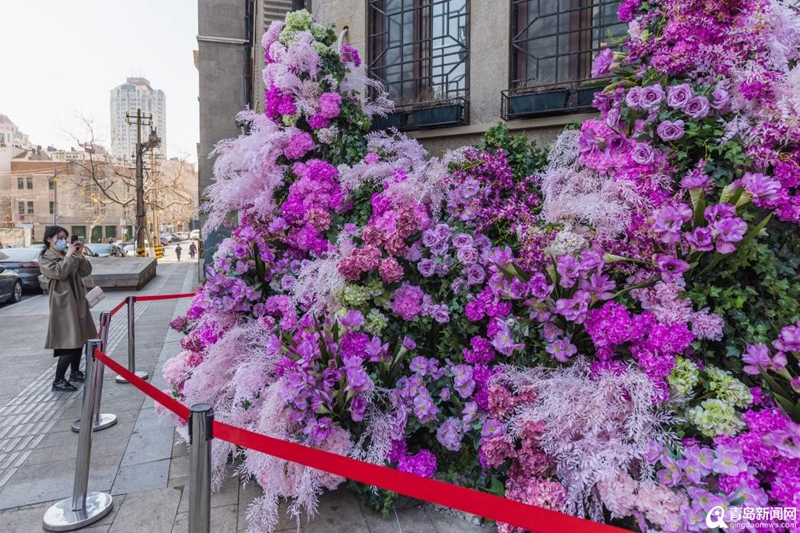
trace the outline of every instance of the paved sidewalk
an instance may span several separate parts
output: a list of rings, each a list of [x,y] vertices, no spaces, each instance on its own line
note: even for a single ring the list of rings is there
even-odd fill
[[[72,496],[78,435],[70,430],[74,420],[80,417],[82,390],[69,394],[50,392],[55,363],[51,353],[41,348],[46,331],[48,307],[46,296],[35,296],[13,305],[0,306],[0,336],[4,341],[0,362],[5,371],[0,374],[0,530],[4,533],[41,532],[44,513],[54,502]],[[113,494],[114,508],[106,518],[82,530],[94,533],[188,533],[188,448],[178,442],[173,425],[155,415],[153,402],[132,386],[116,384],[113,373],[105,372],[101,412],[116,414],[119,423],[94,434],[89,489]],[[486,526],[476,526],[458,516],[421,504],[396,510],[386,519],[361,505],[351,492],[340,490],[322,496],[317,517],[299,524],[285,515],[277,531],[302,531],[306,533],[473,533],[492,531]],[[136,303],[136,368],[150,373],[153,385],[166,388],[160,371],[164,362],[179,352],[180,334],[168,329],[168,321],[186,311],[188,299]],[[246,532],[247,506],[261,491],[253,482],[243,487],[235,477],[226,481],[219,493],[212,495],[212,532]],[[136,292],[107,292],[106,299],[92,311],[108,311],[128,295],[190,293],[196,286],[196,261],[160,262],[157,276],[144,290]],[[124,310],[113,318],[107,352],[118,361],[127,362],[126,322]]]

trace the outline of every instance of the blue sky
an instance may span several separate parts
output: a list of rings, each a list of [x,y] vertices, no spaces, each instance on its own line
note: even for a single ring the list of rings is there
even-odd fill
[[[193,62],[192,51],[197,48],[197,0],[139,0],[135,2],[114,0],[0,0],[0,113],[6,114],[36,144],[67,148],[75,144],[64,131],[82,134],[83,129],[76,117],[82,115],[92,119],[98,140],[109,147],[109,91],[132,75],[144,75],[154,88],[164,90],[167,98],[168,153],[170,157],[188,155],[195,162],[198,136],[198,74]]]

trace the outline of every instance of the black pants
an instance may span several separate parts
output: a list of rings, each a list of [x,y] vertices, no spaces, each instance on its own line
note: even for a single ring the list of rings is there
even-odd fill
[[[82,347],[71,349],[55,349],[54,354],[58,359],[55,378],[55,382],[65,379],[66,370],[69,366],[73,373],[78,371],[82,352]]]

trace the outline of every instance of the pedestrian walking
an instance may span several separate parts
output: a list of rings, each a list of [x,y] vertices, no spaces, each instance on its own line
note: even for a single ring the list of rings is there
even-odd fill
[[[49,305],[49,322],[45,348],[54,350],[54,356],[58,358],[55,377],[52,390],[66,392],[78,390],[71,382],[84,382],[84,375],[79,369],[83,345],[90,339],[96,337],[97,333],[87,300],[83,278],[91,274],[93,268],[83,254],[83,243],[75,241],[68,245],[67,240],[69,234],[66,229],[58,226],[49,226],[45,229],[44,238],[45,246],[40,255],[39,264],[41,272],[48,282]],[[66,379],[66,369],[70,368],[69,380]]]
[[[193,241],[190,245],[189,250],[191,260],[192,259],[194,259],[197,252],[197,247]]]
[[[178,262],[180,262],[181,255],[182,251],[182,248],[179,243],[176,247],[175,251],[177,258]]]

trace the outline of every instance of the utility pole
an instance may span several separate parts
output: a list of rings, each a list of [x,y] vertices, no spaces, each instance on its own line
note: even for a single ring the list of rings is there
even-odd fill
[[[151,150],[160,144],[160,140],[157,135],[152,129],[148,141],[142,144],[142,126],[145,125],[152,127],[152,114],[144,118],[140,109],[137,109],[136,117],[126,114],[126,121],[129,125],[132,119],[136,119],[137,132],[136,151],[135,155],[136,165],[136,237],[137,256],[142,257],[146,255],[146,250],[145,243],[147,239],[146,220],[146,215],[144,199],[144,163],[143,158],[146,151]]]
[[[57,196],[58,188],[58,176],[57,172],[51,179],[53,184],[53,225],[56,226],[58,225],[58,217],[59,219],[58,210],[58,194]]]

